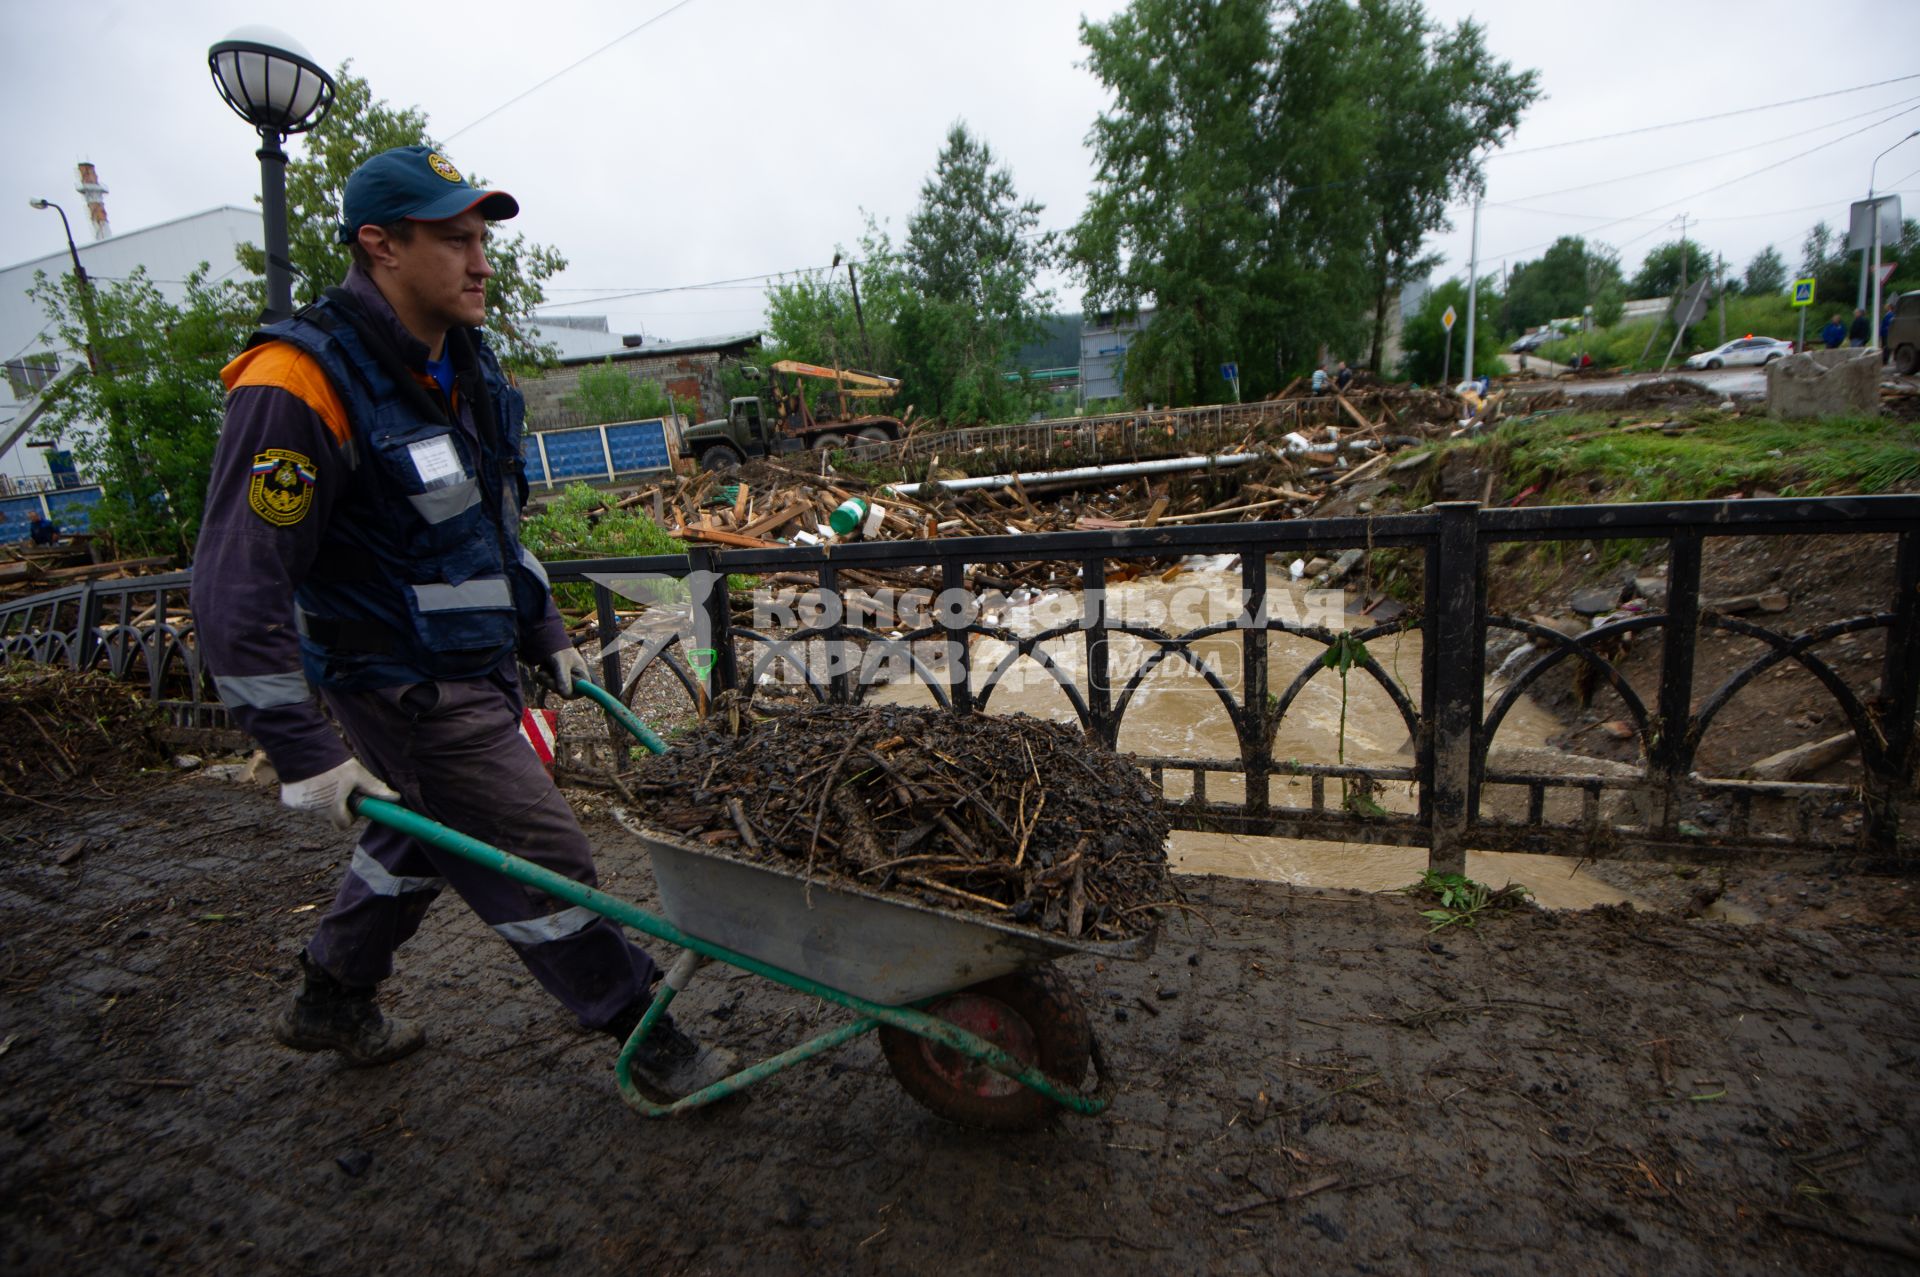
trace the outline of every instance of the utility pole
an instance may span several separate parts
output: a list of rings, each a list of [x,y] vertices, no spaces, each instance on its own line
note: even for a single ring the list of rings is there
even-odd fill
[[[1678,348],[1690,323],[1691,307],[1688,302],[1689,274],[1689,259],[1687,235],[1689,215],[1684,213],[1679,216],[1680,228],[1680,291],[1675,303],[1676,311],[1675,316],[1676,334],[1661,367],[1662,373],[1666,370]]]
[[[1463,363],[1466,380],[1473,380],[1477,308],[1478,236],[1481,208],[1481,199],[1476,197],[1473,210],[1466,323],[1465,349]]]
[[[1716,256],[1717,272],[1717,289],[1719,297],[1719,344],[1724,345],[1727,339],[1726,332],[1726,307],[1725,303],[1726,281],[1725,261],[1723,256]]]

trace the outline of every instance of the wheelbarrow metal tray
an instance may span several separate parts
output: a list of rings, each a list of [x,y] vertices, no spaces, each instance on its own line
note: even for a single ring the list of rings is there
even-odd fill
[[[841,883],[808,878],[803,871],[733,859],[654,831],[634,830],[650,851],[663,912],[674,925],[691,934],[871,1002],[897,1006],[1080,952],[1119,960],[1141,958],[1152,951],[1154,931],[1120,942],[1080,941],[976,914],[943,909]]]

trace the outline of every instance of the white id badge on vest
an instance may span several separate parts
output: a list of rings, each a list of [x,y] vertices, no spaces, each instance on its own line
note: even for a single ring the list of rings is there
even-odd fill
[[[453,446],[451,438],[443,435],[409,444],[408,451],[424,490],[430,490],[459,482],[467,478],[464,468]]]

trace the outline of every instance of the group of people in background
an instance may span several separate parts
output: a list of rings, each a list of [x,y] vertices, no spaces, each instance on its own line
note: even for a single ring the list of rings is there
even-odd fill
[[[1337,363],[1337,369],[1330,374],[1324,363],[1316,368],[1311,377],[1311,392],[1316,395],[1326,394],[1331,390],[1336,393],[1344,393],[1353,382],[1355,374],[1346,361],[1342,360]]]
[[[1854,347],[1866,347],[1872,332],[1865,308],[1856,308],[1851,324],[1845,324],[1840,313],[1834,313],[1819,334],[1826,349],[1836,349],[1844,344]],[[1889,331],[1894,317],[1896,302],[1889,300],[1879,322],[1881,348],[1884,360]]]

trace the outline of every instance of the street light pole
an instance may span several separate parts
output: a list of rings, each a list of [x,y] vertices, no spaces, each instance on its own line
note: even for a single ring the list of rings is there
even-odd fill
[[[1877,182],[1877,165],[1879,158],[1908,141],[1920,136],[1920,130],[1915,130],[1878,154],[1870,167],[1869,203],[1872,226],[1872,308],[1869,314],[1868,349],[1881,349],[1880,324],[1882,303],[1880,209],[1875,193]]]
[[[1477,304],[1478,246],[1481,199],[1476,197],[1473,208],[1466,324],[1465,348],[1463,362],[1467,381],[1473,380],[1473,370],[1476,334]]]
[[[97,325],[90,280],[80,259],[67,216],[60,204],[41,198],[34,198],[29,200],[30,206],[38,210],[51,209],[59,214],[63,227],[78,291],[87,338],[86,354],[90,371],[98,372],[96,349],[98,342]]]
[[[268,324],[292,315],[292,267],[289,257],[285,187],[286,154],[281,145],[290,134],[308,131],[322,123],[334,101],[336,84],[297,41],[270,27],[242,27],[208,49],[209,70],[225,102],[258,132],[262,144],[256,155],[260,162],[267,305],[260,318]]]

